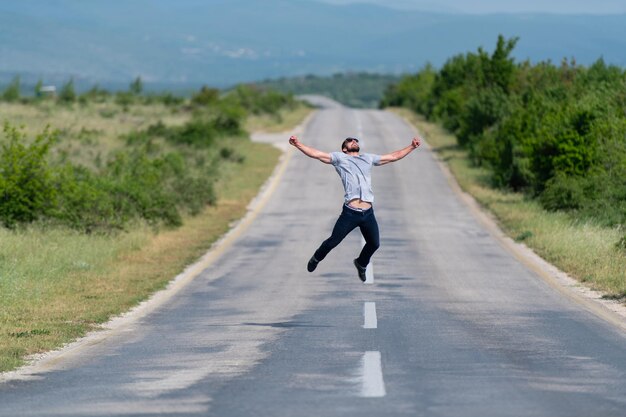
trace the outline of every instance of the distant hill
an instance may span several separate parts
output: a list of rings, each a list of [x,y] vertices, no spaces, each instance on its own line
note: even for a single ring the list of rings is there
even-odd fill
[[[479,46],[492,51],[498,34],[521,37],[514,53],[518,59],[559,61],[563,58],[575,57],[578,63],[587,64],[601,57],[611,64],[626,65],[626,15],[599,16],[532,14],[490,15],[467,15],[402,11],[366,4],[339,6],[307,0],[118,0],[96,1],[71,0],[0,1],[0,83],[20,72],[25,83],[42,77],[45,82],[58,82],[74,75],[78,84],[128,84],[135,76],[141,76],[146,85],[166,84],[227,86],[234,83],[286,76],[325,75],[349,71],[361,71],[396,74],[415,71],[429,61],[437,67],[453,54],[474,50]]]

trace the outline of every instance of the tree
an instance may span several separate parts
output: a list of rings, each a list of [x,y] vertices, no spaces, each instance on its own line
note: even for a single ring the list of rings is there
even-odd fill
[[[12,102],[16,101],[20,99],[20,77],[16,76],[4,91],[3,95],[3,99],[8,102]]]
[[[503,34],[498,36],[497,46],[490,58],[487,58],[484,69],[486,78],[485,81],[488,86],[499,86],[504,92],[508,92],[511,84],[516,67],[515,66],[514,59],[509,56],[520,38],[516,37],[505,40]]]
[[[74,102],[76,99],[76,95],[73,78],[69,78],[71,79],[64,85],[63,86],[59,94],[59,99],[61,102],[68,103]]]
[[[42,91],[43,83],[41,79],[40,78],[34,88],[34,94],[36,98],[38,98],[42,97]]]
[[[140,95],[143,91],[143,85],[142,80],[140,76],[139,76],[130,84],[129,89],[130,92],[135,95]]]

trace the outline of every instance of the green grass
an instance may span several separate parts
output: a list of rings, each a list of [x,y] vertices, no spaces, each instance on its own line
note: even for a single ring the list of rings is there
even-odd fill
[[[601,291],[609,298],[626,299],[626,250],[618,244],[624,237],[624,230],[605,228],[591,222],[582,222],[562,212],[547,212],[536,202],[519,193],[507,192],[490,187],[489,174],[486,170],[472,166],[466,152],[458,146],[455,137],[436,124],[427,122],[421,117],[405,109],[393,109],[419,130],[441,160],[445,161],[461,187],[496,216],[502,229],[512,238],[527,245],[546,260],[593,289]]]
[[[236,152],[244,157],[243,163],[230,162],[225,164],[216,188],[219,202],[214,206],[208,207],[199,215],[185,218],[183,226],[156,233],[153,229],[139,225],[126,232],[113,235],[83,234],[69,230],[36,225],[14,231],[0,228],[0,371],[10,371],[23,364],[28,356],[57,348],[85,334],[113,316],[126,311],[162,288],[188,265],[196,260],[246,212],[246,207],[272,172],[281,153],[271,145],[254,143],[246,139],[237,139]],[[76,111],[93,113],[85,115],[85,126],[101,126],[102,136],[111,142],[96,146],[116,147],[115,139],[120,132],[145,125],[145,121],[138,123],[128,121],[123,113],[117,127],[99,125],[98,116],[88,108]],[[18,115],[25,113],[24,120],[44,120],[38,109],[2,106]],[[52,109],[51,115],[61,113],[61,124],[78,118],[62,109]],[[146,109],[138,109],[149,113],[136,117],[156,120],[167,115],[159,110],[152,114]],[[294,126],[309,113],[300,111],[297,115],[285,115]],[[108,123],[114,125],[119,121],[115,118]],[[80,130],[78,124],[71,129]]]

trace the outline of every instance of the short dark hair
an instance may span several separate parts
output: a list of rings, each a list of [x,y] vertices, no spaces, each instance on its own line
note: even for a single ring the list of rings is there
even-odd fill
[[[358,144],[359,140],[357,138],[353,137],[347,137],[342,143],[341,149],[347,149],[347,145],[346,147],[348,141],[356,141]]]

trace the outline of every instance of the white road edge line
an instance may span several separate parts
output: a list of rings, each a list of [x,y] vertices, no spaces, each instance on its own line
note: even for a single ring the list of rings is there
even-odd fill
[[[386,394],[383,378],[381,358],[381,353],[378,351],[368,351],[364,353],[362,360],[362,384],[360,396],[368,398],[384,397]]]
[[[364,302],[364,323],[363,328],[368,329],[377,329],[377,318],[376,307],[375,302]]]

